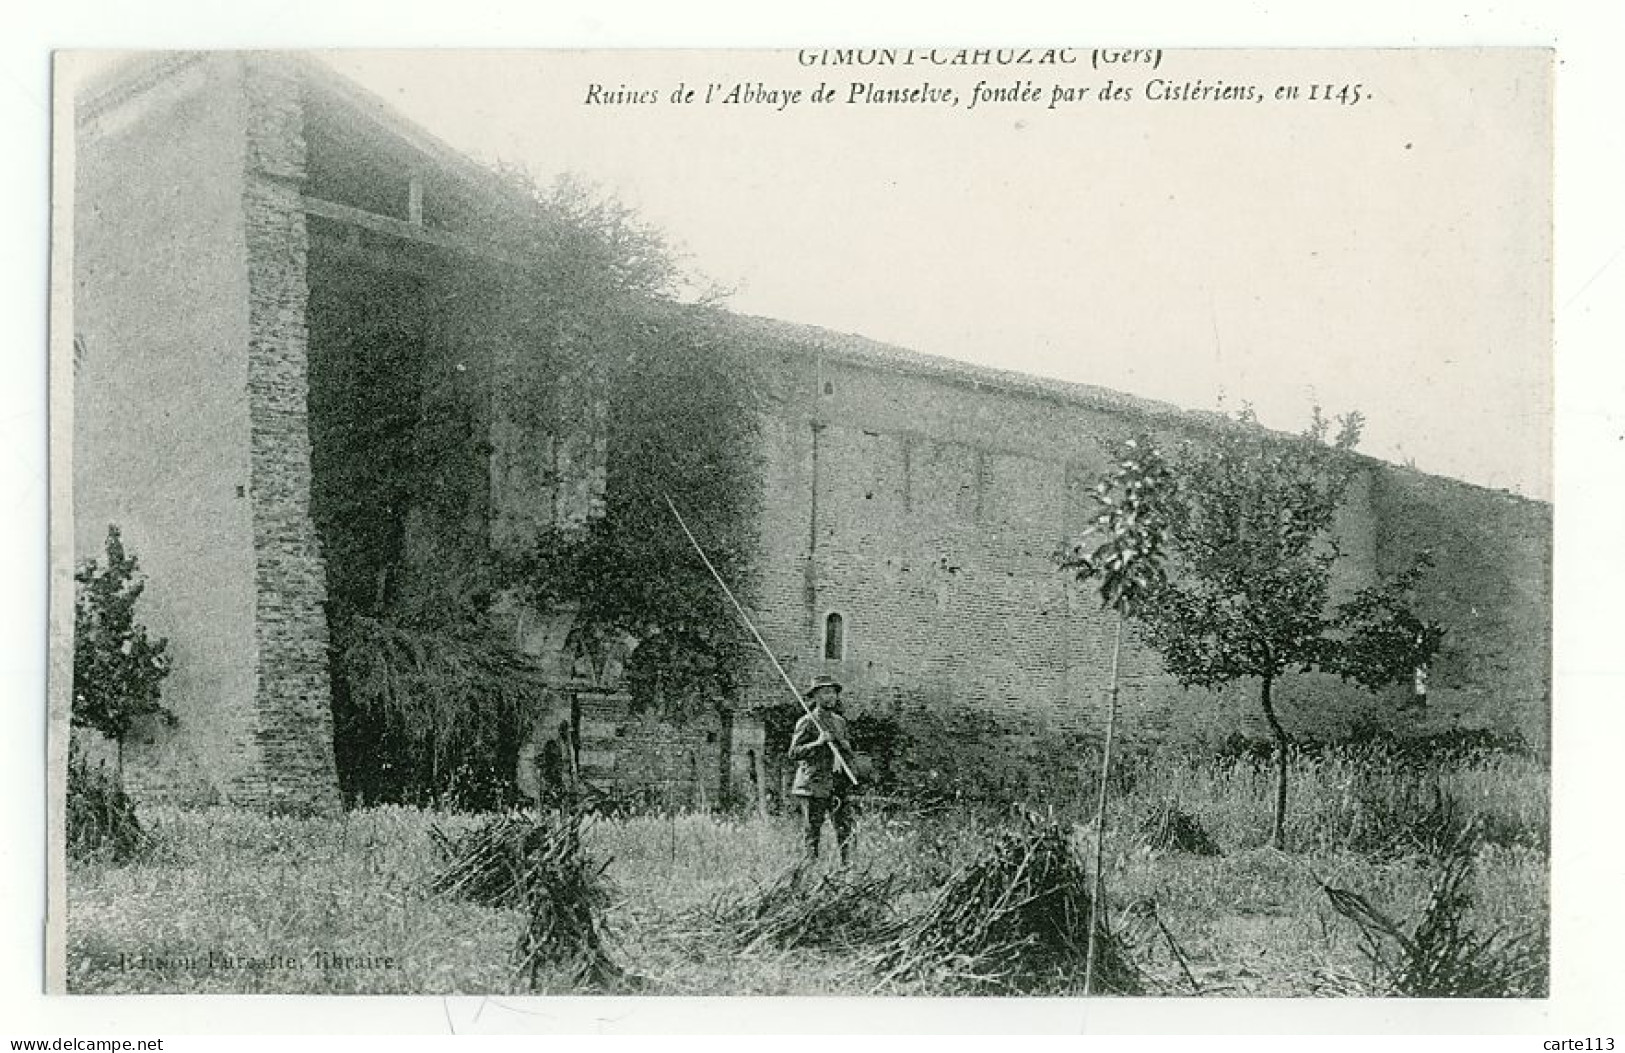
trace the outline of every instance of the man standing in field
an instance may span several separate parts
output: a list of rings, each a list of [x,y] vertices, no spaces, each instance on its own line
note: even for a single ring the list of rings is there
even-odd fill
[[[796,723],[787,757],[798,762],[791,793],[799,800],[805,824],[806,852],[809,858],[817,858],[822,828],[826,815],[834,827],[843,865],[849,862],[853,817],[848,793],[851,788],[844,775],[839,775],[832,746],[839,750],[843,760],[850,766],[853,754],[847,723],[841,715],[841,685],[832,676],[818,675],[810,682],[805,698],[813,710]]]

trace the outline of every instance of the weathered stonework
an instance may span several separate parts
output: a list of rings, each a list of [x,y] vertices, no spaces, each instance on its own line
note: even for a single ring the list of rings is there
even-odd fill
[[[309,290],[339,256],[311,258],[304,193],[312,170],[328,162],[328,236],[360,258],[417,275],[469,264],[467,256],[388,214],[401,161],[442,165],[472,198],[492,189],[387,120],[366,113],[325,74],[269,57],[228,55],[163,61],[87,105],[81,131],[74,326],[89,351],[76,383],[75,502],[80,557],[94,555],[107,522],[118,522],[150,577],[150,626],[171,638],[177,669],[165,692],[183,719],[173,733],[154,726],[133,742],[132,785],[151,796],[322,812],[337,807],[324,565],[310,513]],[[1050,733],[1093,733],[1103,725],[1113,619],[1052,560],[1090,517],[1089,490],[1114,443],[1140,431],[1199,436],[1213,421],[1131,396],[945,362],[837,335],[739,318],[737,335],[777,365],[760,424],[761,479],[750,606],[765,637],[796,681],[827,671],[847,682],[854,712],[921,705],[946,714],[994,715],[1036,750]],[[1427,714],[1399,714],[1404,689],[1377,698],[1324,676],[1293,676],[1278,689],[1283,720],[1295,735],[1331,735],[1370,715],[1398,727],[1450,723],[1518,731],[1543,744],[1550,711],[1550,507],[1371,462],[1339,517],[1343,592],[1431,548],[1439,564],[1424,586],[1423,611],[1450,629]],[[571,734],[581,775],[601,788],[687,809],[774,792],[782,748],[764,729],[791,704],[776,672],[758,660],[737,708],[676,725],[631,712],[625,695],[560,668],[560,696],[576,695]],[[579,527],[603,513],[609,453],[605,377],[590,365],[557,381],[547,420],[524,419],[495,392],[482,428],[492,456],[473,465],[459,531],[506,551],[545,526]],[[1131,636],[1123,660],[1124,734],[1148,742],[1207,741],[1263,729],[1252,684],[1214,693],[1182,690]],[[520,650],[556,656],[568,643],[568,612],[546,620],[497,595]],[[347,120],[363,129],[380,184],[344,185],[355,160]],[[409,551],[435,535],[402,509]],[[841,618],[839,658],[823,654],[830,615]],[[312,130],[312,99],[328,107],[325,139]],[[557,738],[557,698],[536,721]],[[427,547],[416,564],[456,563]],[[499,339],[496,377],[513,365]],[[484,332],[463,334],[471,348],[486,347]]]
[[[1098,733],[1104,724],[1114,618],[1053,559],[1090,521],[1089,488],[1105,467],[1112,444],[1140,432],[1199,439],[1213,423],[1169,407],[907,355],[858,340],[781,326],[752,336],[783,364],[761,428],[765,459],[755,601],[764,633],[796,680],[827,671],[849,684],[849,711],[894,712],[912,707],[1000,716],[1015,734]],[[1403,686],[1375,695],[1326,675],[1293,674],[1276,685],[1283,721],[1295,736],[1336,737],[1364,720],[1415,733],[1451,725],[1520,733],[1537,747],[1545,744],[1549,698],[1549,513],[1541,504],[1372,462],[1356,480],[1336,524],[1344,554],[1333,577],[1334,599],[1405,566],[1416,549],[1432,547],[1439,562],[1423,583],[1421,605],[1451,631],[1426,713],[1400,713],[1410,694]],[[1214,692],[1182,689],[1130,632],[1123,655],[1122,733],[1144,742],[1218,742],[1233,733],[1267,734],[1251,682]],[[752,676],[751,703],[782,707],[787,693],[764,661]],[[825,626],[831,613],[840,615],[844,640],[840,659],[825,658]]]
[[[299,188],[305,171],[299,81],[285,66],[248,59],[246,73],[248,170],[243,203],[247,234],[250,338],[248,387],[252,460],[251,491],[254,530],[258,685],[256,738],[261,752],[261,770],[234,788],[237,796],[274,809],[333,811],[339,806],[333,754],[324,571],[309,507],[311,478],[307,399],[306,262],[309,243]]]
[[[582,776],[595,786],[622,796],[641,797],[648,805],[679,810],[705,810],[717,807],[744,807],[764,796],[757,790],[764,740],[761,721],[753,715],[700,714],[678,723],[631,712],[629,696],[613,693],[586,693],[580,697],[580,763]]]

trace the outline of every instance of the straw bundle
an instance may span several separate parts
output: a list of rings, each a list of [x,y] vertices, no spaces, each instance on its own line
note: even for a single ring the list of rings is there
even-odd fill
[[[624,972],[609,958],[601,915],[608,902],[608,888],[603,876],[609,860],[597,861],[582,847],[582,817],[575,812],[517,813],[498,817],[459,838],[450,838],[438,829],[431,830],[449,862],[432,883],[435,892],[493,906],[519,907],[526,917],[514,950],[514,960],[532,988],[542,987],[548,974],[561,972],[570,985],[607,988],[624,978]]]
[[[1081,990],[1087,949],[1090,906],[1085,867],[1064,830],[1052,822],[1030,821],[1024,828],[999,835],[973,862],[957,871],[925,911],[902,926],[898,934],[881,949],[876,963],[886,981],[925,978],[967,993],[1063,993]],[[1136,995],[1144,990],[1138,973],[1121,946],[1102,922],[1096,929],[1096,991]]]
[[[1155,808],[1142,825],[1141,831],[1152,849],[1169,850],[1204,856],[1222,855],[1221,851],[1194,815],[1184,811],[1171,801],[1163,801]]]
[[[897,928],[891,904],[900,888],[898,876],[836,871],[810,879],[806,867],[798,865],[785,871],[744,898],[719,898],[711,908],[712,917],[732,934],[741,947],[748,950],[766,944],[783,949],[814,946],[852,946],[881,937]]]
[[[535,816],[518,812],[494,817],[473,830],[457,836],[448,835],[437,826],[430,826],[430,833],[447,863],[431,882],[432,893],[494,907],[518,906],[521,899],[521,880],[526,868],[526,859],[531,853],[544,847],[554,828]]]

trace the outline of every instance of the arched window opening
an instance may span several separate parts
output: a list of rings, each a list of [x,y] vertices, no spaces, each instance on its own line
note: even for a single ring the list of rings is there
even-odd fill
[[[826,616],[824,643],[824,659],[829,660],[841,660],[844,656],[844,620],[841,614],[832,611]]]

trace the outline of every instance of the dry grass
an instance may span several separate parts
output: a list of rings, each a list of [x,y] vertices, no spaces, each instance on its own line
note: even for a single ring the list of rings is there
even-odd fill
[[[401,809],[376,809],[333,821],[275,818],[223,809],[194,812],[152,811],[143,816],[161,843],[153,857],[136,866],[80,865],[69,870],[69,990],[120,993],[161,991],[272,993],[460,993],[521,992],[525,987],[509,961],[521,914],[442,900],[429,894],[429,883],[439,862],[428,832],[431,814]]]
[[[334,820],[273,818],[226,809],[195,812],[149,809],[140,814],[158,847],[134,864],[72,863],[69,872],[69,985],[76,992],[522,993],[530,988],[510,959],[526,917],[520,909],[479,906],[431,894],[441,861],[430,827],[454,834],[476,828],[481,818],[383,807]],[[1424,856],[1356,851],[1349,843],[1362,807],[1359,764],[1333,757],[1296,764],[1290,855],[1266,848],[1271,774],[1244,763],[1215,766],[1174,765],[1146,772],[1109,818],[1105,877],[1114,926],[1155,992],[1301,997],[1326,992],[1325,975],[1358,975],[1366,966],[1355,927],[1330,908],[1319,883],[1355,890],[1390,917],[1417,918],[1426,906],[1433,872]],[[800,851],[795,822],[680,815],[598,820],[584,834],[591,855],[610,859],[611,898],[603,910],[609,953],[654,994],[859,994],[876,989],[876,971],[846,948],[758,943],[745,950],[706,914],[708,905],[770,883]],[[1543,850],[1549,774],[1530,761],[1488,756],[1443,773],[1443,784],[1468,815],[1486,817],[1509,834],[1477,853],[1467,922],[1476,927],[1517,929],[1544,922],[1548,911],[1548,863]],[[866,813],[857,825],[857,861],[890,880],[895,912],[906,917],[923,913],[943,885],[1013,823],[1009,811],[970,808],[924,815]],[[1226,854],[1210,857],[1156,850],[1145,831],[1146,816],[1170,799],[1195,818]],[[889,987],[886,993],[941,993],[927,977]],[[574,989],[563,975],[538,985],[555,992]]]
[[[1436,998],[1542,997],[1547,993],[1549,964],[1548,935],[1543,925],[1515,930],[1468,921],[1468,912],[1476,896],[1473,879],[1483,838],[1474,822],[1458,826],[1449,838],[1434,846],[1428,903],[1414,921],[1399,920],[1376,908],[1357,892],[1324,884],[1323,890],[1334,909],[1358,928],[1362,939],[1362,952],[1371,966],[1369,979],[1331,975],[1327,979],[1339,991],[1369,995]]]

